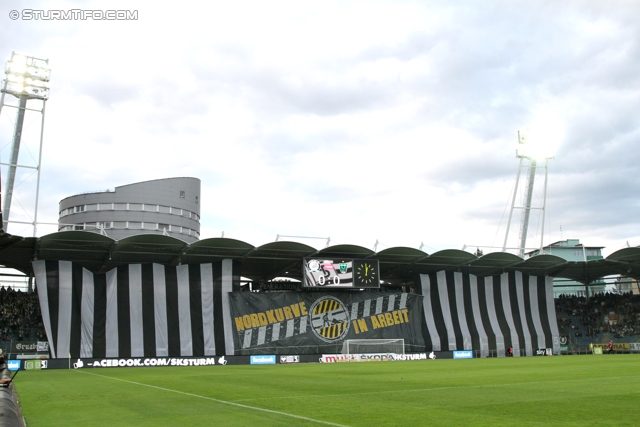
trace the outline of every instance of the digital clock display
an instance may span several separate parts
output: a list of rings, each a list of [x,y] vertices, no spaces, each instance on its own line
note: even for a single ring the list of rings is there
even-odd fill
[[[317,257],[319,258],[305,258],[303,261],[303,287],[344,288],[380,288],[379,268],[379,264],[378,260],[372,259],[329,259]]]

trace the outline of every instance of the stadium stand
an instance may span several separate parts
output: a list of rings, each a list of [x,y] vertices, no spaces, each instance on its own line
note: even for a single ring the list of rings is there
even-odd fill
[[[27,341],[46,340],[40,309],[37,292],[28,293],[14,290],[10,288],[0,287],[0,341],[4,342],[15,341]]]
[[[569,346],[575,349],[587,349],[591,343],[605,343],[611,340],[617,343],[626,343],[637,342],[640,337],[640,295],[604,293],[595,295],[588,300],[584,297],[568,296],[562,295],[555,300],[555,304],[560,333],[567,337]]]
[[[589,300],[583,297],[561,295],[555,299],[556,316],[560,335],[565,337],[571,353],[587,352],[591,343],[607,343],[610,339],[617,343],[630,343],[640,341],[640,295],[606,293],[593,295]],[[37,292],[28,293],[14,290],[10,288],[0,287],[0,347],[10,351],[12,342],[29,341],[45,341],[46,337],[41,315]]]
[[[14,290],[10,287],[0,287],[0,348],[5,350],[6,356],[10,356],[9,352],[13,341],[44,340],[45,336],[37,293],[28,293]],[[24,425],[13,386],[8,387],[0,387],[0,427],[20,427]],[[0,374],[6,377],[10,372],[6,370]]]

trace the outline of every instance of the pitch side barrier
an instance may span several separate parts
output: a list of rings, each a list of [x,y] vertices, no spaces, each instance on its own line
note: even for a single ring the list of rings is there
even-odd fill
[[[319,362],[324,363],[356,362],[384,362],[405,361],[430,360],[427,353],[406,354],[384,353],[364,353],[362,354],[323,354],[319,361]]]
[[[634,342],[631,343],[627,342],[623,342],[621,343],[613,343],[613,349],[614,353],[619,354],[636,354],[640,353],[640,343]],[[609,347],[608,343],[591,343],[588,349],[587,354],[597,354],[603,354],[609,352]]]
[[[121,358],[80,358],[52,359],[40,360],[35,368],[43,370],[56,369],[94,369],[127,368],[180,367],[205,366],[217,366],[236,365],[290,363],[307,363],[318,362],[320,355],[264,355],[242,356],[226,356],[190,357],[159,357],[147,358],[143,357]]]
[[[217,366],[259,364],[325,363],[348,361],[367,361],[405,361],[428,360],[428,353],[421,352],[419,353],[408,353],[400,355],[375,353],[354,355],[334,354],[290,354],[286,355],[264,354],[233,356],[229,355],[221,356],[193,357],[155,357],[147,358],[143,357],[121,358],[83,358],[47,359],[39,360],[31,368],[26,361],[21,369],[86,369],[164,367]],[[438,351],[433,353],[439,359],[448,359],[461,358],[460,353],[468,353],[470,357],[465,356],[465,358],[505,357],[496,350],[490,351],[487,356],[476,350],[466,351]],[[534,352],[534,356],[546,356],[558,354],[549,349],[538,349]]]
[[[178,367],[201,366],[218,366],[248,364],[250,363],[250,356],[208,356],[206,357],[156,357],[148,358],[142,357],[120,358],[82,358],[60,359],[50,359],[40,361],[40,369],[90,369],[150,367]]]
[[[325,354],[275,355],[259,354],[261,355],[239,356],[191,357],[119,358],[83,358],[47,359],[39,360],[37,364],[32,367],[23,367],[23,369],[38,369],[42,370],[57,369],[94,369],[127,368],[178,367],[207,366],[245,365],[254,364],[287,364],[310,363],[320,363],[325,362],[324,358]],[[426,360],[425,353],[409,353],[395,357],[380,358],[377,354],[370,359],[377,359],[401,361]],[[438,358],[445,359],[454,357],[452,352],[435,352]]]

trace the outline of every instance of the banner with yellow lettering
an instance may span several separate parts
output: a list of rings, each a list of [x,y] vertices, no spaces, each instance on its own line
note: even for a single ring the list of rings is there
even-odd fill
[[[305,292],[283,292],[261,293],[233,292],[229,294],[236,355],[255,354],[318,354],[341,351],[343,341],[347,339],[404,339],[406,351],[424,350],[422,296],[418,294],[370,292],[343,292],[327,293]]]

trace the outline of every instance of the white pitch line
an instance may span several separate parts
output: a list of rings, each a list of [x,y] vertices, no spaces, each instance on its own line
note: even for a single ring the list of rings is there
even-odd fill
[[[337,397],[348,396],[373,395],[378,394],[403,393],[414,392],[427,392],[448,390],[455,389],[470,389],[485,388],[506,387],[527,385],[572,382],[585,381],[594,381],[636,378],[640,376],[616,376],[612,377],[590,378],[580,378],[564,380],[535,381],[529,382],[510,383],[500,384],[487,384],[460,386],[448,386],[425,388],[412,389],[382,390],[352,393],[313,395],[296,395],[275,397],[271,397],[244,399],[239,399],[234,402],[258,401],[282,399],[315,398],[329,397],[333,398]]]
[[[253,410],[279,415],[316,423],[338,427],[350,427],[345,425],[324,421],[279,411],[271,410],[267,409],[218,399],[186,392],[166,388],[143,383],[136,382],[94,373],[83,370],[79,370],[76,372],[81,372],[85,374],[92,375],[133,384],[170,392],[213,401],[219,403],[238,407]]]

